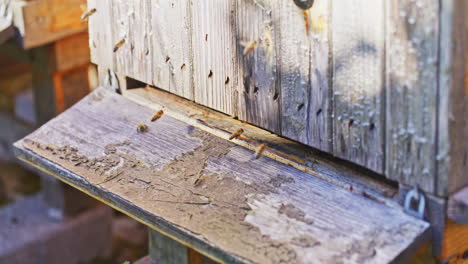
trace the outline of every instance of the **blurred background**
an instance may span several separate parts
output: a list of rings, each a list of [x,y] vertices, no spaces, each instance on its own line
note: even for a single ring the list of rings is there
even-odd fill
[[[147,229],[140,223],[101,204],[70,188],[50,177],[20,163],[14,156],[12,143],[30,133],[56,115],[64,111],[82,98],[98,85],[96,67],[90,63],[87,23],[79,18],[86,8],[86,0],[55,1],[51,0],[19,1],[8,1],[0,0],[0,263],[63,263],[64,258],[69,263],[120,263],[137,260],[147,254]],[[20,16],[16,12],[19,8],[23,11]],[[85,233],[79,230],[90,230]],[[43,260],[37,259],[39,254]]]

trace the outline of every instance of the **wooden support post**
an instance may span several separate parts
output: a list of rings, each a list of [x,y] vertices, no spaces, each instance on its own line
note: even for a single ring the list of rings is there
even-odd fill
[[[166,236],[152,229],[149,229],[149,256],[143,258],[139,260],[136,264],[201,264],[211,264],[218,263],[202,255],[198,252],[191,248],[189,248]]]
[[[185,246],[170,238],[154,230],[150,229],[149,232],[149,252],[150,258],[154,261],[159,264],[189,264],[188,253],[187,255],[188,250]]]
[[[54,71],[52,62],[53,46],[49,45],[40,47],[31,50],[32,62],[32,73],[34,97],[37,124],[41,125],[45,123],[56,115],[56,106],[55,93],[53,83],[53,75]]]
[[[32,67],[32,76],[36,117],[37,125],[41,125],[56,116],[56,114],[62,112],[87,94],[89,90],[89,85],[87,79],[87,68],[89,65],[89,60],[80,57],[89,57],[89,49],[86,53],[87,45],[87,36],[80,35],[74,36],[60,40],[52,44],[35,48],[29,51]],[[57,180],[46,175],[42,175],[43,198],[50,207],[49,214],[52,218],[60,220],[67,215],[75,215],[91,205],[93,201],[91,198],[63,184]],[[71,54],[72,50],[78,50],[78,55],[76,59]],[[84,44],[85,50],[81,49]]]
[[[49,207],[48,212],[49,217],[56,220],[62,220],[66,216],[73,216],[78,214],[91,207],[95,202],[95,200],[70,186],[63,183],[55,178],[41,172],[42,194],[44,200]]]

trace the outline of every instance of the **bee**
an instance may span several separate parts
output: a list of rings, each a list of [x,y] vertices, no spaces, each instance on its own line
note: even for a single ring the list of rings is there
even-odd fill
[[[114,53],[118,51],[124,44],[125,42],[125,38],[121,39],[117,44],[115,44],[113,51]]]
[[[89,10],[86,12],[82,14],[81,19],[81,20],[85,20],[95,13],[96,12],[96,8],[92,8],[94,9]]]
[[[258,43],[257,40],[252,40],[254,41],[247,42],[243,42],[243,40],[240,44],[245,47],[244,48],[243,55],[245,56],[249,56],[254,50]]]
[[[137,132],[143,133],[148,131],[148,129],[147,125],[143,124],[138,124],[137,128]]]
[[[266,145],[264,144],[260,144],[257,148],[255,152],[255,159],[257,159],[261,157],[266,148]]]
[[[244,133],[244,130],[241,128],[232,133],[230,137],[229,136],[229,140],[236,139],[242,134]]]
[[[154,114],[151,119],[151,122],[153,122],[161,118],[164,113],[164,111],[162,110],[160,110]]]

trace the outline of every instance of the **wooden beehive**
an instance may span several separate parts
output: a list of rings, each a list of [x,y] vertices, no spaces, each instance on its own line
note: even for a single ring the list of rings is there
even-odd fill
[[[350,256],[350,262],[373,261],[377,262],[400,261],[406,250],[415,246],[427,232],[427,225],[409,220],[395,211],[394,202],[406,193],[408,186],[418,186],[428,198],[426,217],[434,227],[432,241],[436,254],[440,254],[446,217],[445,206],[448,197],[468,185],[467,136],[468,86],[464,79],[468,58],[468,20],[464,15],[468,10],[468,2],[453,0],[360,0],[317,0],[309,10],[300,9],[293,0],[198,0],[161,1],[149,0],[88,0],[91,59],[98,66],[103,86],[111,86],[124,96],[117,96],[102,89],[50,124],[16,145],[20,158],[56,174],[65,181],[135,216],[151,227],[212,257],[226,261],[255,262],[273,262],[289,254],[284,245],[292,247],[298,262],[306,262],[311,247],[323,262]],[[112,180],[130,178],[125,171],[102,180],[90,170],[74,167],[70,160],[61,161],[45,148],[43,140],[54,146],[67,143],[81,153],[97,153],[104,148],[107,159],[121,148],[151,165],[141,182],[151,182],[151,176],[164,178],[164,189],[177,198],[192,199],[184,204],[206,205],[206,201],[198,200],[172,188],[196,190],[209,165],[209,157],[215,156],[213,173],[236,182],[229,189],[249,192],[250,183],[277,188],[268,199],[262,196],[261,188],[247,195],[250,202],[246,209],[232,209],[241,220],[213,209],[210,224],[200,226],[176,214],[190,211],[190,219],[200,217],[200,211],[160,203],[165,194],[158,193],[158,209],[140,197],[154,194],[136,187],[123,187]],[[240,150],[228,158],[224,157],[231,147],[219,142],[219,150],[212,146],[212,134],[250,149],[298,169],[290,174],[288,168],[262,161],[254,163]],[[302,225],[322,221],[321,214],[335,225],[319,235],[331,239],[299,249],[292,236],[300,233],[317,235],[316,230]],[[196,168],[188,159],[181,159],[177,151],[207,158],[199,163],[207,167],[192,175],[185,175],[185,169]],[[149,124],[137,134],[136,129],[151,112],[147,108],[168,113],[156,124]],[[211,135],[204,137],[204,148],[195,148],[189,140],[192,129],[208,131]],[[389,233],[407,234],[385,246],[371,239],[374,232],[381,234],[381,241],[394,236]],[[369,223],[352,213],[342,211],[347,208],[376,214]],[[310,174],[341,188],[327,189],[300,174]],[[208,198],[223,190],[206,183],[204,191]],[[247,237],[253,236],[251,243],[266,244],[258,250],[244,248]],[[346,237],[343,248],[334,248],[336,233]],[[360,199],[348,194],[358,194],[373,202],[359,209]],[[113,142],[133,134],[140,136],[137,142]],[[184,176],[185,180],[198,173],[194,185],[174,180]],[[314,211],[309,199],[321,199],[320,212]],[[255,231],[244,229],[246,219],[253,219]],[[178,164],[155,170],[167,159]],[[272,256],[265,252],[271,249],[287,253]],[[275,175],[279,177],[266,182],[260,175]],[[225,196],[237,202],[238,194],[227,192]],[[238,138],[230,135],[243,127],[244,134]],[[406,220],[412,232],[403,231]],[[306,195],[300,187],[309,188],[310,196]],[[347,224],[362,222],[361,228]],[[112,138],[104,137],[105,131],[113,134]],[[130,144],[137,144],[140,149],[130,148]],[[172,176],[167,173],[168,168],[174,169]],[[79,119],[79,125],[73,124],[72,119]],[[162,145],[172,150],[164,153]],[[382,234],[380,229],[394,231]],[[94,144],[83,144],[93,139]],[[385,210],[380,205],[391,205]],[[276,223],[278,232],[270,223]]]
[[[104,1],[90,0],[89,7],[99,10],[89,21],[93,62],[116,73],[157,87],[336,156],[363,166],[402,184],[417,185],[427,192],[441,196],[451,193],[468,184],[467,169],[467,131],[467,95],[463,79],[466,62],[466,32],[468,24],[463,14],[468,10],[464,1],[325,1],[317,0],[310,10],[301,10],[291,1]],[[114,47],[121,39],[125,43],[114,53]]]

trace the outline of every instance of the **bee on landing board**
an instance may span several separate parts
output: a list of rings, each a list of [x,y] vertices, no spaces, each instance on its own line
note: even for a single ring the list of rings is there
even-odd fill
[[[148,131],[148,129],[147,125],[143,124],[138,124],[137,128],[137,132],[143,133]]]
[[[230,137],[229,136],[229,140],[236,139],[243,133],[244,133],[244,130],[241,128],[232,133]]]
[[[163,110],[160,110],[154,114],[151,119],[151,122],[153,122],[159,119],[163,116],[164,112]]]

